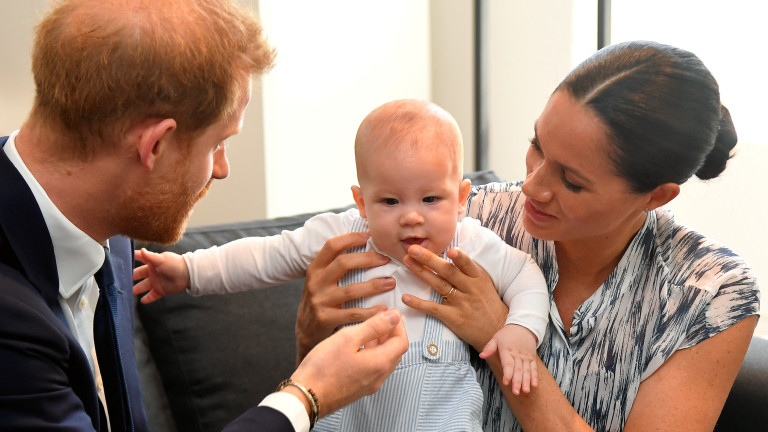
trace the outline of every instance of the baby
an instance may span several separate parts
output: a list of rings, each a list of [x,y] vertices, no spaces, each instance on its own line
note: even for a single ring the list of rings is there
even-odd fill
[[[451,115],[433,103],[417,100],[394,100],[375,109],[363,121],[354,140],[358,185],[351,188],[357,208],[339,214],[327,213],[310,218],[302,228],[271,237],[245,238],[221,246],[179,255],[168,252],[159,255],[142,249],[136,253],[137,259],[147,264],[135,270],[134,279],[148,278],[135,286],[134,294],[152,291],[144,302],[187,289],[193,295],[234,292],[278,284],[302,277],[327,239],[352,231],[371,232],[368,244],[356,251],[372,250],[392,258],[388,264],[347,274],[339,284],[344,285],[380,277],[393,277],[397,283],[394,290],[360,300],[349,307],[370,307],[381,303],[401,310],[411,345],[400,364],[378,393],[364,398],[319,421],[314,430],[376,431],[413,430],[481,430],[482,393],[469,362],[469,347],[436,319],[405,306],[400,299],[406,293],[440,302],[450,300],[451,293],[444,298],[401,264],[409,246],[417,244],[447,259],[446,251],[458,246],[489,273],[509,311],[505,326],[488,342],[496,347],[504,365],[504,384],[512,384],[514,392],[536,385],[535,366],[529,382],[511,381],[513,366],[525,363],[532,366],[548,320],[549,297],[543,276],[530,256],[506,244],[496,234],[463,216],[471,182],[462,178],[463,145],[459,128]]]

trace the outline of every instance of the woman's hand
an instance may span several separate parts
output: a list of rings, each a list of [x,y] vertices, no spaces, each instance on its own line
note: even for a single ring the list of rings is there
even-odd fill
[[[345,253],[349,248],[364,245],[370,237],[369,233],[353,232],[329,239],[307,270],[303,293],[299,307],[295,332],[297,343],[297,363],[299,363],[314,346],[329,336],[341,325],[363,321],[381,311],[387,310],[387,306],[379,305],[368,308],[357,308],[343,309],[343,304],[348,301],[369,296],[393,289],[396,282],[391,278],[381,278],[342,287],[337,286],[340,278],[350,270],[379,266],[389,262],[389,258],[375,252],[353,253]]]
[[[494,334],[504,326],[508,308],[502,301],[487,272],[456,247],[447,252],[453,264],[442,259],[428,250],[417,245],[413,245],[408,250],[408,254],[403,261],[405,265],[446,299],[443,304],[421,299],[407,294],[403,296],[402,302],[415,309],[438,318],[460,338],[473,346],[476,350],[481,351]]]

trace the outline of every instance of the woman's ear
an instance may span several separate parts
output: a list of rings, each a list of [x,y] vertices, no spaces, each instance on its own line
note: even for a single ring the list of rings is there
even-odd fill
[[[459,190],[458,201],[459,207],[458,211],[459,215],[465,214],[466,209],[467,201],[469,193],[471,189],[471,180],[467,179],[463,179],[459,186]]]
[[[136,146],[142,164],[149,172],[153,169],[157,159],[163,152],[169,141],[170,136],[177,126],[174,119],[166,118],[168,119],[149,119],[136,127],[139,129],[135,131],[137,137]]]
[[[366,218],[365,202],[364,201],[361,190],[359,186],[353,185],[351,188],[353,195],[354,200],[357,206],[360,213],[361,217]]]
[[[677,196],[680,191],[680,186],[675,183],[665,183],[658,186],[650,192],[648,200],[646,203],[646,209],[650,211],[665,205]]]

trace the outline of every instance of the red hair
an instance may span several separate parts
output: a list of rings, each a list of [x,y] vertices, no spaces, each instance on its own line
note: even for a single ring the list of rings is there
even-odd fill
[[[253,74],[261,74],[272,66],[275,54],[265,39],[259,22],[251,13],[234,5],[230,0],[63,0],[38,25],[33,53],[32,66],[36,88],[32,116],[57,127],[71,136],[74,147],[65,151],[76,157],[87,158],[97,152],[104,141],[112,142],[133,125],[147,118],[174,118],[177,123],[177,134],[184,136],[193,135],[235,111],[242,87]]]

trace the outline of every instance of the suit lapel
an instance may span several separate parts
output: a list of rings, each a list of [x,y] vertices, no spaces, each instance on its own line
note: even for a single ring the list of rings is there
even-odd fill
[[[7,244],[0,244],[4,251],[11,251],[16,258],[16,263],[8,263],[19,270],[40,293],[49,307],[65,322],[58,300],[59,283],[52,240],[42,214],[32,192],[23,178],[4,152],[0,150],[0,208],[4,209],[0,213],[0,241]],[[0,141],[0,147],[5,145],[8,137],[2,137]]]

